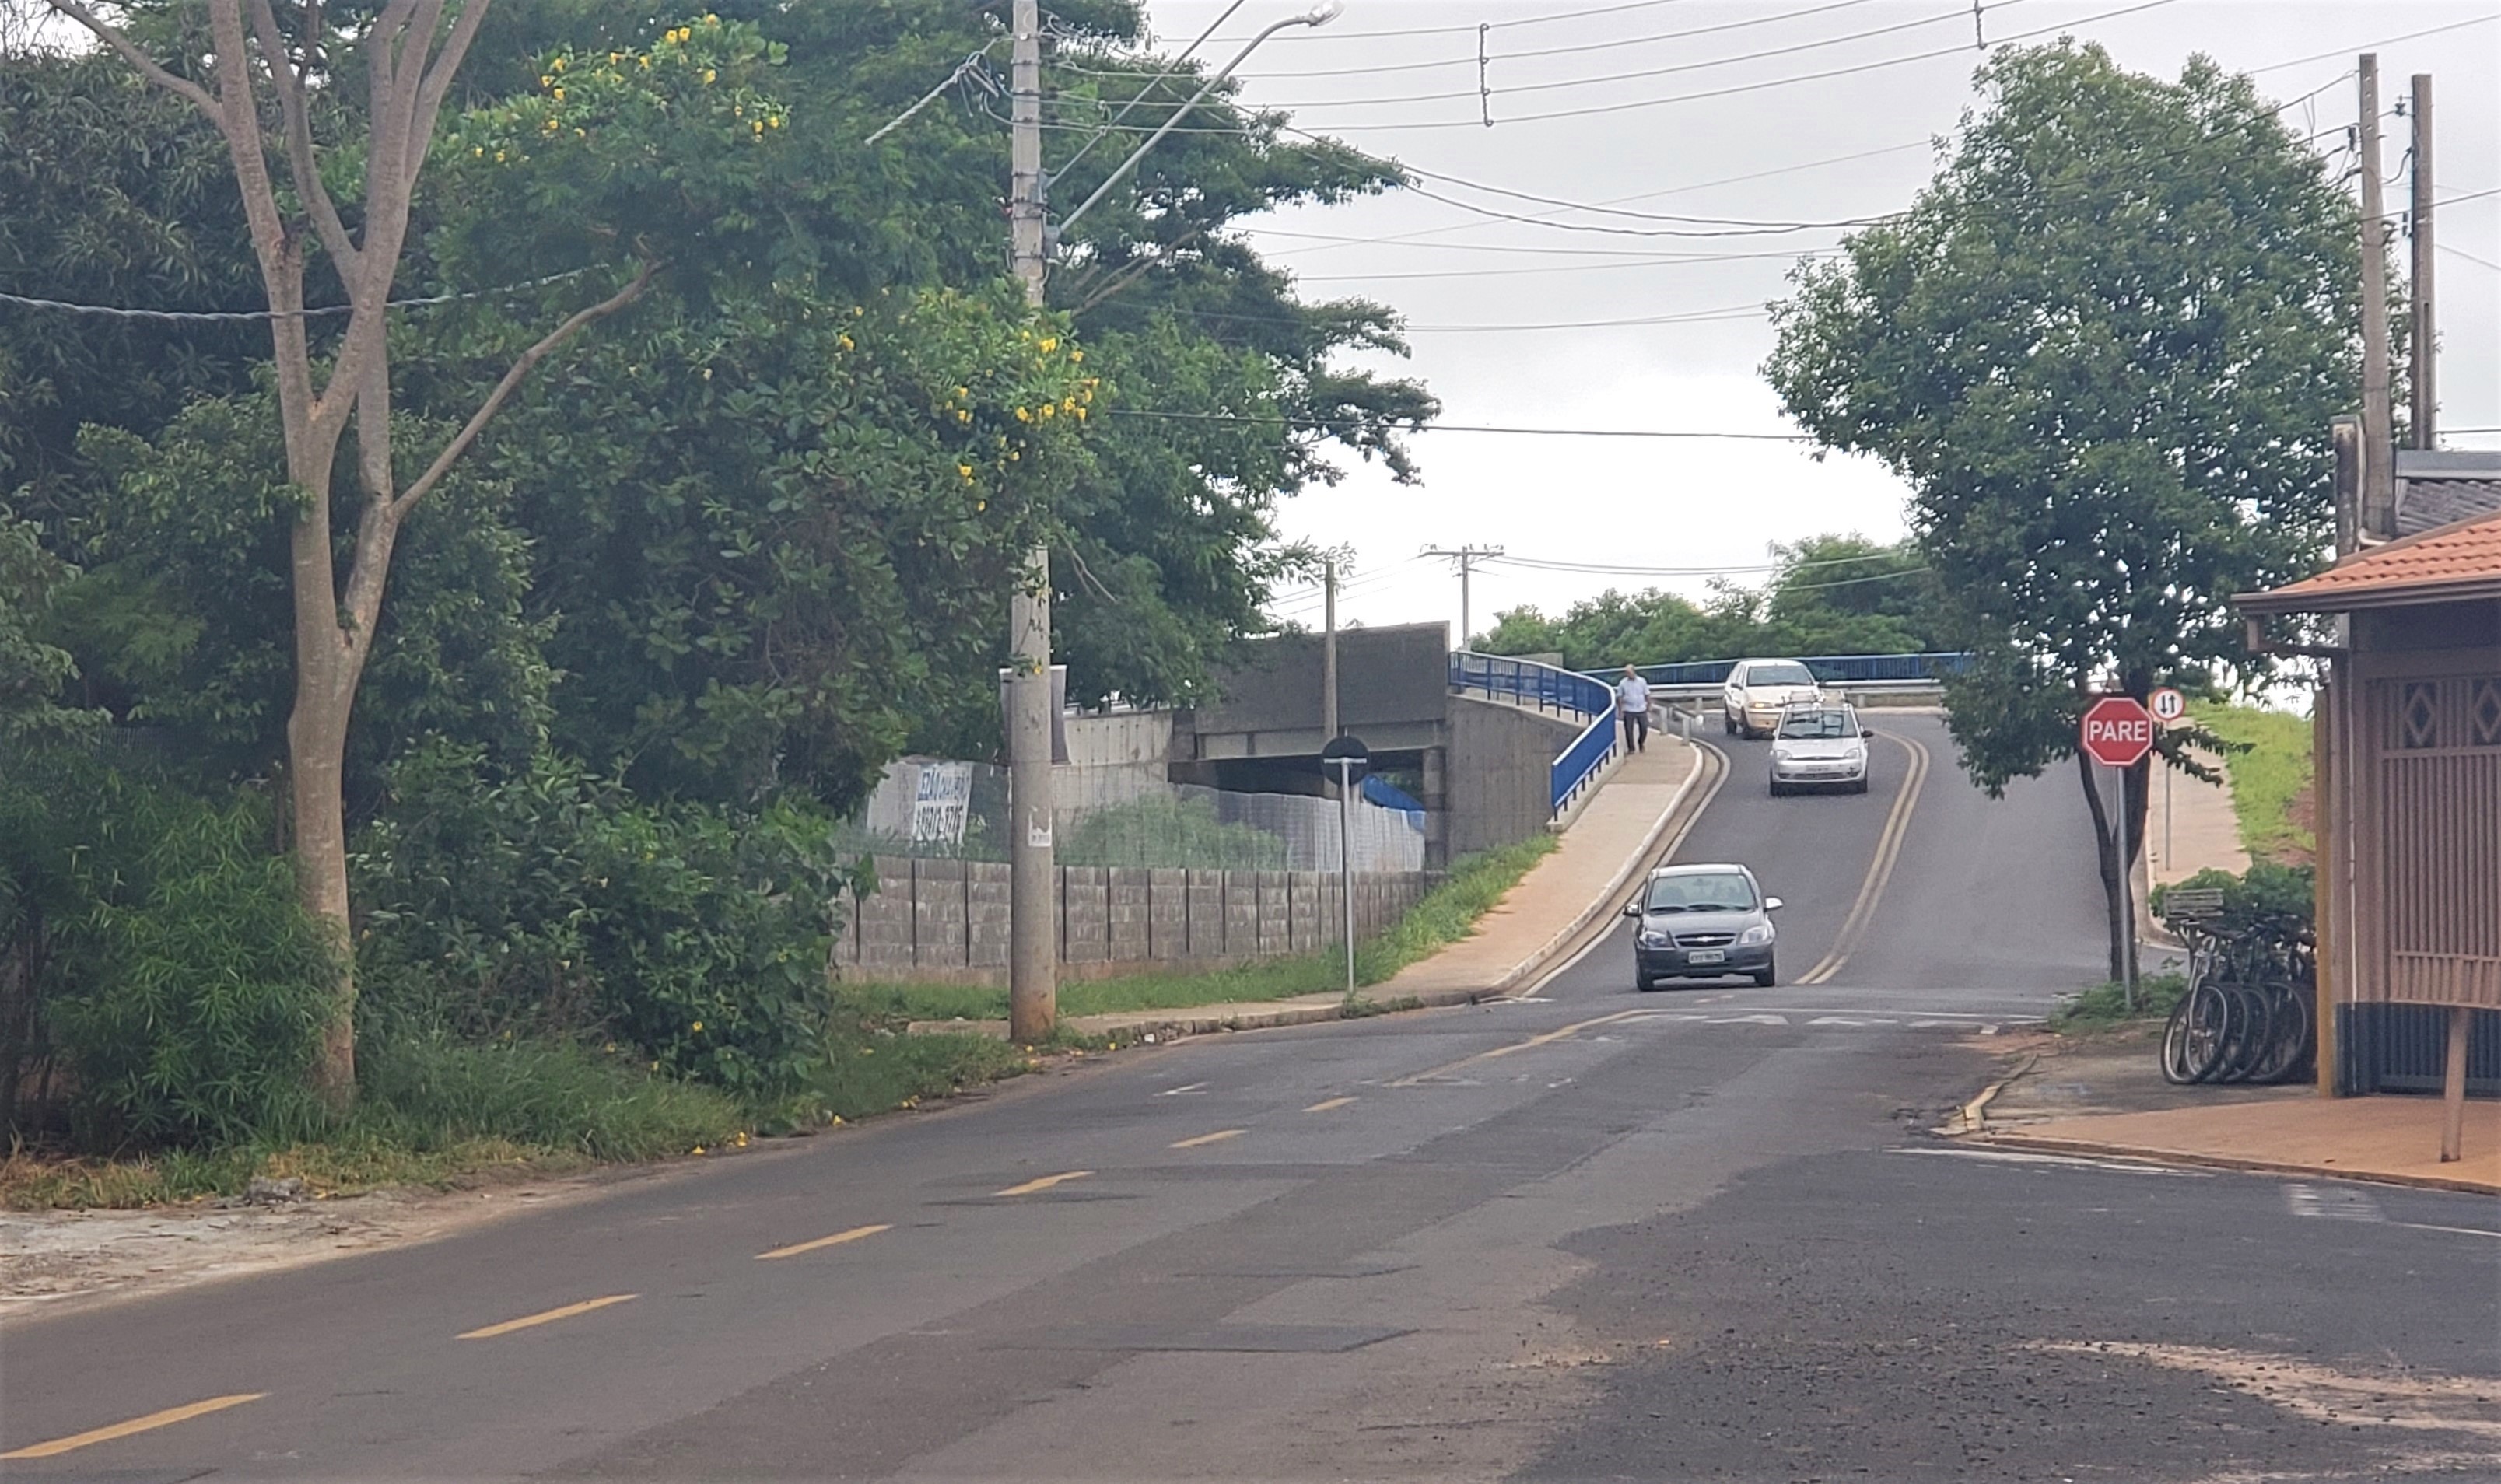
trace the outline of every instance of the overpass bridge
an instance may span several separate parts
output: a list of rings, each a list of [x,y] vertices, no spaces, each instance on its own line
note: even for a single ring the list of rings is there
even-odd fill
[[[1340,729],[1364,739],[1380,770],[1422,806],[1426,819],[1426,865],[1436,870],[1457,856],[1526,838],[1567,816],[1620,756],[1610,674],[1573,672],[1543,660],[1450,649],[1447,624],[1435,623],[1344,630],[1339,635]],[[1263,640],[1218,679],[1219,701],[1175,714],[1167,757],[1172,780],[1248,792],[1324,793],[1321,636],[1296,633]],[[1969,662],[1967,654],[1812,656],[1804,661],[1817,677],[1854,698],[1933,695],[1940,676]],[[1657,694],[1671,700],[1715,697],[1736,659],[1639,667]]]

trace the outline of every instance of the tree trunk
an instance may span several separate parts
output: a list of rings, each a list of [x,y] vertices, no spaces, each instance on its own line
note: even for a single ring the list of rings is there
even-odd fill
[[[2123,899],[2120,849],[2117,832],[2118,819],[2114,817],[2096,773],[2099,765],[2082,749],[2076,753],[2081,782],[2095,834],[2098,871],[2105,895],[2108,935],[2108,979],[2117,983],[2124,980],[2127,935],[2126,906]]]

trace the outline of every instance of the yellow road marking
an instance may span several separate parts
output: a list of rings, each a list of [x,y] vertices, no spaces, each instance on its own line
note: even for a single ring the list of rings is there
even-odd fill
[[[1247,1131],[1237,1128],[1217,1131],[1173,1142],[1169,1147],[1175,1149],[1186,1149],[1210,1144],[1236,1138]]]
[[[638,1294],[617,1294],[585,1301],[465,1332],[456,1336],[461,1339],[476,1339],[491,1337],[579,1315],[636,1299]]]
[[[1793,982],[1802,985],[1821,984],[1837,974],[1851,957],[1867,928],[1898,858],[1907,826],[1929,768],[1929,755],[1924,745],[1910,738],[1888,733],[1883,735],[1906,748],[1910,764],[1857,897],[1825,958]]]
[[[777,1260],[853,1241],[890,1230],[892,1224],[876,1224],[858,1227],[829,1236],[763,1252],[756,1255],[756,1260]]]
[[[1341,1096],[1317,1103],[1303,1109],[1307,1113],[1317,1113],[1330,1111],[1352,1104],[1357,1101],[1353,1096]]]
[[[1076,1171],[1042,1177],[994,1192],[994,1197],[1017,1197],[1045,1191],[1066,1182],[1088,1177],[1094,1172],[1087,1171]]]
[[[1388,1083],[1392,1087],[1413,1086],[1468,1066],[1541,1046],[1571,1037],[1584,1030],[1643,1014],[1646,1010],[1635,1009],[1619,1011],[1579,1022],[1516,1042],[1472,1055]]]
[[[266,1393],[225,1395],[154,1412],[130,1420],[0,1453],[0,1460],[27,1460],[48,1458],[87,1446],[148,1432],[262,1399]]]

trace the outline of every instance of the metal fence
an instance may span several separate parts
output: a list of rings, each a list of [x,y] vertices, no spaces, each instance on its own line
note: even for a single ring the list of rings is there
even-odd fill
[[[1557,813],[1595,779],[1617,748],[1613,689],[1607,684],[1584,675],[1538,662],[1455,650],[1450,660],[1450,685],[1454,692],[1481,694],[1548,711],[1590,718],[1581,733],[1551,763],[1550,771],[1551,808]]]
[[[1167,782],[1139,768],[1064,767],[1053,772],[1055,864],[1075,868],[1336,872],[1340,866],[1340,806],[1336,800],[1307,795],[1243,793]],[[914,757],[891,765],[860,813],[837,832],[837,848],[883,856],[995,862],[1009,860],[1008,772],[991,764]],[[1412,799],[1387,788],[1364,790],[1346,809],[1348,851],[1357,873],[1412,873],[1424,869],[1425,817]]]
[[[1818,681],[1834,684],[1925,681],[1963,672],[1974,658],[1968,652],[1924,652],[1903,654],[1817,656],[1801,659]],[[1641,676],[1653,686],[1692,687],[1723,685],[1738,659],[1638,666]],[[1610,678],[1614,672],[1586,672],[1583,677]]]

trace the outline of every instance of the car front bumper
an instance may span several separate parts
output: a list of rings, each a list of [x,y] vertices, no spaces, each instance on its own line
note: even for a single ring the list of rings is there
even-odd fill
[[[1636,945],[1637,973],[1651,977],[1689,977],[1756,973],[1773,966],[1775,942],[1744,946],[1731,945],[1714,950]],[[1696,952],[1724,954],[1720,962],[1692,963]]]
[[[1776,761],[1770,766],[1769,775],[1772,782],[1796,786],[1855,784],[1867,778],[1868,764],[1863,757],[1854,762],[1800,760],[1786,763]]]

